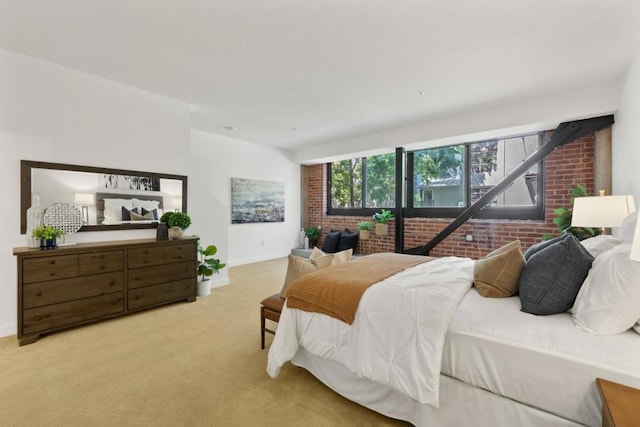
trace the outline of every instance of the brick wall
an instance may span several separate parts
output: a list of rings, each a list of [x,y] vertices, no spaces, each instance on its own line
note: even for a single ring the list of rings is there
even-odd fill
[[[558,147],[546,157],[545,194],[545,220],[481,220],[471,219],[433,249],[430,255],[437,256],[455,255],[478,258],[505,244],[517,239],[522,241],[524,249],[539,241],[544,233],[558,234],[557,228],[552,222],[554,216],[553,211],[556,207],[570,206],[570,190],[578,184],[584,184],[590,194],[594,194],[594,135],[589,135],[562,147]],[[326,165],[306,166],[308,175],[308,213],[309,225],[321,225],[323,233],[332,229],[344,229],[357,230],[357,223],[372,218],[364,217],[326,215]],[[405,218],[405,249],[425,244],[452,221],[452,219],[418,218]],[[393,252],[395,247],[395,221],[389,222],[389,236],[378,236],[371,232],[369,240],[360,240],[356,253],[367,254],[378,252]],[[464,239],[467,234],[472,235],[474,240],[470,243]],[[322,235],[318,245],[322,246]]]

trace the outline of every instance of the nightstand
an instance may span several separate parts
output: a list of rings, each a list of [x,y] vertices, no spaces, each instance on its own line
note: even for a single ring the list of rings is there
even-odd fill
[[[640,390],[598,378],[596,381],[597,387],[602,400],[602,423],[603,427],[627,427],[638,426],[640,419]]]

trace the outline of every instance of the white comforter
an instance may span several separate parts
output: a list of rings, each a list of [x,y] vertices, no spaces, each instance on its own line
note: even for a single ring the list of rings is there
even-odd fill
[[[438,391],[442,354],[445,335],[454,312],[463,295],[470,289],[473,278],[473,261],[467,258],[445,257],[410,268],[370,287],[364,294],[359,304],[354,323],[350,325],[328,316],[284,307],[273,343],[270,348],[267,371],[275,379],[284,363],[291,360],[300,346],[315,355],[340,362],[357,375],[389,386],[423,403],[438,407],[439,403]]]

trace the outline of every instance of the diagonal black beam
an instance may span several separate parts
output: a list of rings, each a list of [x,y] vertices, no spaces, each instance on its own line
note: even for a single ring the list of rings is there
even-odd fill
[[[551,153],[555,148],[569,143],[577,139],[612,125],[614,121],[614,115],[608,115],[595,118],[565,122],[560,124],[549,141],[543,145],[519,165],[475,203],[465,210],[429,242],[425,245],[406,250],[405,254],[428,255],[431,250],[473,216],[486,206],[495,197],[501,193],[513,182],[530,168]]]

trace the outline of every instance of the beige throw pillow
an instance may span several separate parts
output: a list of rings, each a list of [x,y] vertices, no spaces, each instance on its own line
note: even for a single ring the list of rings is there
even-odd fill
[[[325,257],[331,257],[332,261],[331,265],[335,265],[350,261],[352,257],[353,249],[349,249],[332,254],[328,254],[324,252],[316,247],[314,247],[309,257],[309,260],[316,261],[324,258]]]
[[[520,276],[525,265],[525,260],[523,255],[520,241],[516,240],[490,253],[484,257],[476,261],[474,269],[474,285],[482,296],[493,298],[501,298],[513,296],[517,293]]]
[[[290,286],[300,277],[306,274],[332,265],[333,255],[329,254],[312,260],[292,255],[288,255],[288,266],[284,284],[280,293],[282,297],[286,297],[286,293]]]

